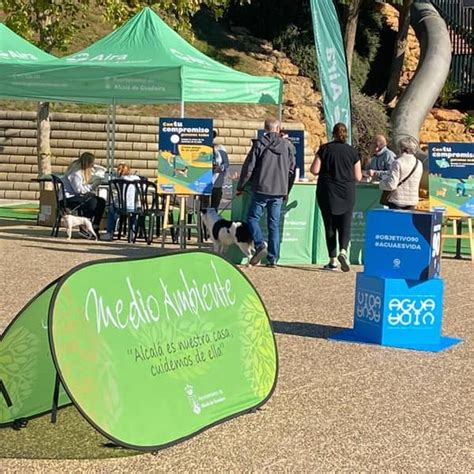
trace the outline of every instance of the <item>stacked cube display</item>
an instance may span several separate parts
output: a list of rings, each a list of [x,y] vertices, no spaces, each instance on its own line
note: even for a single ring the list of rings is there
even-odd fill
[[[365,250],[365,272],[357,274],[354,316],[354,328],[337,334],[331,339],[353,342],[370,343],[402,348],[437,352],[459,342],[461,340],[442,336],[444,282],[439,276],[440,268],[441,214],[429,212],[412,212],[381,209],[370,211],[367,220]]]

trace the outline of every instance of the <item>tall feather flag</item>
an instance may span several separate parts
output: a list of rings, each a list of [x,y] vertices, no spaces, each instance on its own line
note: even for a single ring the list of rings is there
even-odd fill
[[[348,71],[343,40],[337,13],[333,0],[311,0],[311,8],[314,34],[323,102],[328,138],[332,137],[332,129],[336,123],[341,122],[347,126],[349,132],[348,141],[352,142],[351,117],[351,104]]]

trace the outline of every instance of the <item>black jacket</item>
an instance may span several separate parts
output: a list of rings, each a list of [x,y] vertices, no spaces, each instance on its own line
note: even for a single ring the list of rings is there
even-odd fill
[[[284,196],[288,195],[289,189],[289,184],[291,177],[294,173],[295,167],[294,146],[288,140],[281,137],[279,133],[271,132],[265,134],[261,139],[255,140],[251,149],[243,165],[237,189],[238,191],[242,191],[247,183],[251,182],[253,192],[277,196]]]

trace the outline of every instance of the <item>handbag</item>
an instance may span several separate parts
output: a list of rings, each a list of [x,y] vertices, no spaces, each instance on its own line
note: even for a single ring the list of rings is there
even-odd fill
[[[381,205],[388,206],[390,197],[391,195],[395,190],[390,191],[384,190],[381,195],[379,202]],[[415,157],[415,164],[412,170],[411,171],[404,179],[399,182],[396,189],[397,189],[411,177],[415,171],[418,165],[419,160]]]

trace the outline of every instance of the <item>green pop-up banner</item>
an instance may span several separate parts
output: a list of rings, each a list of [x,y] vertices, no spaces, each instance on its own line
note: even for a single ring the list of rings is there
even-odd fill
[[[8,372],[2,367],[0,377],[7,395],[4,402],[0,396],[0,424],[7,424],[20,417],[27,418],[50,410],[56,372],[69,398],[64,394],[60,395],[59,406],[72,401],[85,418],[100,432],[121,446],[145,450],[155,450],[185,439],[211,426],[254,409],[267,401],[273,392],[277,377],[277,352],[270,320],[258,293],[242,273],[222,257],[206,252],[195,251],[138,259],[109,260],[89,263],[75,268],[45,290],[28,305],[37,309],[16,320],[18,324],[23,318],[23,326],[17,329],[12,325],[0,347],[0,360],[8,362]],[[35,368],[41,361],[42,369]]]
[[[20,311],[0,337],[0,427],[10,425],[17,421],[34,417],[51,411],[56,373],[48,341],[48,311],[52,295],[59,281],[55,281],[36,296]],[[59,397],[59,406],[70,403],[69,397],[61,390]]]

